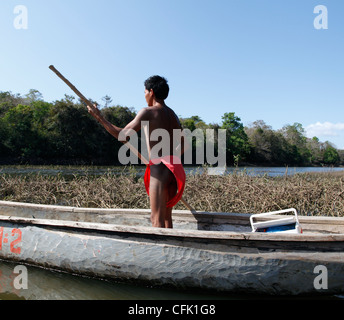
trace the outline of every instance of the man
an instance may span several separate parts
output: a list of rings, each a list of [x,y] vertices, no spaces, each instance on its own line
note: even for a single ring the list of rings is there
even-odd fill
[[[181,126],[178,118],[174,112],[165,104],[165,100],[168,96],[169,92],[169,87],[166,79],[159,76],[153,76],[145,81],[145,97],[148,107],[142,109],[133,120],[123,129],[119,128],[112,124],[103,117],[96,106],[92,107],[88,106],[89,112],[97,121],[101,123],[108,132],[118,139],[120,134],[124,136],[130,136],[130,132],[140,130],[143,122],[147,124],[145,132],[149,155],[149,163],[145,175],[145,187],[150,197],[151,217],[152,227],[173,228],[172,217],[172,208],[181,198],[185,184],[185,173],[179,158],[175,156],[176,152],[174,146],[179,145],[170,138],[178,139],[180,149],[179,154],[183,153],[183,139],[174,134],[175,129],[181,130]],[[162,139],[152,138],[152,133],[158,133]],[[165,132],[169,139],[164,138]]]

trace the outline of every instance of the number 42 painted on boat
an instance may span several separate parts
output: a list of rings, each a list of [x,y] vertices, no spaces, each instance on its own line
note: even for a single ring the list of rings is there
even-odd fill
[[[15,254],[20,254],[21,252],[21,248],[19,247],[15,247],[21,242],[22,238],[22,233],[20,229],[13,229],[11,233],[11,238],[16,237],[16,239],[12,240],[10,243],[10,251]],[[0,227],[0,250],[2,250],[3,243],[4,244],[5,244],[9,242],[9,235],[8,233],[4,233],[4,227]]]

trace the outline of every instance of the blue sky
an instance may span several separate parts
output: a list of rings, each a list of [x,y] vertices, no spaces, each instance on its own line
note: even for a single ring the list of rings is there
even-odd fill
[[[310,136],[318,136],[322,142],[328,140],[344,150],[344,1],[338,0],[165,0],[0,0],[0,34],[2,41],[0,53],[0,91],[10,91],[24,95],[32,88],[39,90],[46,101],[55,101],[73,92],[47,68],[52,63],[86,96],[101,103],[105,95],[111,96],[114,103],[134,108],[138,110],[145,106],[143,81],[153,74],[163,75],[168,79],[172,90],[166,103],[181,117],[198,115],[207,123],[220,123],[224,112],[235,112],[246,126],[257,120],[263,120],[277,130],[288,124],[301,123]],[[313,22],[317,15],[313,12],[316,5],[325,5],[328,10],[328,30],[318,30],[314,28]],[[24,5],[28,13],[28,29],[18,29],[14,28],[14,21],[18,15],[13,12],[17,5]]]

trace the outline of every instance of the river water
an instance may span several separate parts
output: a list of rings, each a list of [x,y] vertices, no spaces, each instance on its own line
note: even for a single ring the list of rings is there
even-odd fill
[[[285,297],[264,296],[227,293],[221,293],[212,291],[200,290],[180,290],[168,288],[156,288],[145,286],[139,286],[132,284],[120,283],[63,273],[58,271],[46,269],[0,260],[0,300],[83,300],[144,301],[148,300],[155,301],[180,301],[184,303],[187,301],[217,301],[230,300],[234,301],[243,300],[252,300],[261,299],[265,300],[280,299],[286,299],[288,300],[294,297]],[[295,297],[293,299],[302,300],[318,299],[325,300],[343,300],[344,296],[317,296],[315,297],[306,296],[302,297]],[[15,269],[20,266],[20,270]]]
[[[76,175],[100,175],[108,173],[112,174],[129,173],[134,171],[139,175],[144,173],[146,167],[134,167],[136,169],[119,167],[95,167],[61,166],[14,166],[0,166],[0,174],[37,174],[54,176],[57,175],[69,176]],[[299,173],[316,172],[333,172],[344,171],[344,167],[237,167],[228,167],[224,170],[220,168],[213,168],[214,170],[210,171],[210,169],[201,167],[185,167],[186,174],[190,174],[201,173],[206,170],[215,174],[219,174],[244,173],[250,175],[265,175],[273,177],[278,176],[291,175]]]
[[[0,260],[0,300],[210,300],[237,299],[241,296],[222,293],[198,291],[185,291],[173,289],[154,288],[146,286],[139,286],[132,284],[119,283],[68,274],[56,271],[10,262]],[[15,270],[17,266],[21,267],[21,270]]]

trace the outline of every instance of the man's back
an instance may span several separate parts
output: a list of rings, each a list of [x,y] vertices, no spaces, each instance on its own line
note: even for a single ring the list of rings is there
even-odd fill
[[[153,106],[145,108],[146,117],[149,124],[149,137],[146,137],[150,150],[155,146],[159,144],[161,152],[167,152],[171,155],[174,155],[177,151],[173,148],[180,143],[178,135],[172,130],[178,129],[182,129],[178,118],[172,109],[163,104],[158,106]],[[160,156],[164,156],[168,154],[160,154]],[[174,141],[175,138],[178,141]]]

